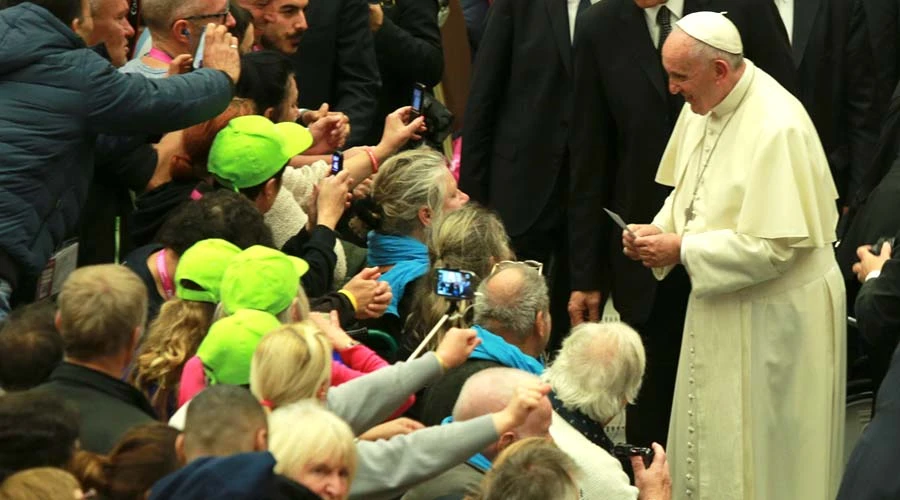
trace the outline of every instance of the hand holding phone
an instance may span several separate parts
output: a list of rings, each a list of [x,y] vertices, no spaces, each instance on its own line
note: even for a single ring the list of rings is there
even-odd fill
[[[645,467],[649,467],[653,460],[654,453],[652,448],[635,446],[630,444],[616,444],[614,447],[614,455],[619,458],[629,459],[632,456],[641,456]]]

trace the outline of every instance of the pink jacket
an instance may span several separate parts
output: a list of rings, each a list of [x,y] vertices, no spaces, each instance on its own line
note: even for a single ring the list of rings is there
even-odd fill
[[[342,362],[332,361],[331,380],[331,386],[338,386],[348,381],[387,366],[387,362],[366,346],[359,344],[339,352]],[[188,360],[183,369],[178,395],[178,408],[182,406],[207,386],[202,360],[195,356]],[[390,418],[395,418],[403,414],[415,401],[415,396],[411,395],[407,400]]]

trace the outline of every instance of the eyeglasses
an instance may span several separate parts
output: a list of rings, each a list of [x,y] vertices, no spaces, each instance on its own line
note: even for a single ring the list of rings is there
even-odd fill
[[[221,22],[217,23],[224,25],[227,21],[227,19],[230,13],[230,2],[226,2],[225,10],[222,12],[211,14],[205,14],[189,16],[182,18],[185,20],[197,20],[210,19],[221,18]]]
[[[524,266],[536,270],[538,274],[542,274],[543,266],[541,262],[533,260],[518,261],[504,260],[495,264],[492,269],[491,274],[494,274],[506,268],[517,266]]]

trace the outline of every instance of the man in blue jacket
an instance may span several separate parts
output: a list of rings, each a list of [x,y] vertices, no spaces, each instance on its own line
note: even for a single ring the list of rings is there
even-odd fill
[[[9,7],[0,11],[0,196],[0,319],[8,312],[13,291],[17,302],[33,300],[38,277],[63,241],[74,233],[93,173],[95,139],[98,133],[125,135],[175,131],[207,120],[223,111],[232,98],[234,83],[241,73],[236,39],[222,26],[206,26],[205,69],[163,80],[150,80],[138,75],[124,75],[87,47],[76,32],[89,33],[92,25],[86,0],[8,0]]]

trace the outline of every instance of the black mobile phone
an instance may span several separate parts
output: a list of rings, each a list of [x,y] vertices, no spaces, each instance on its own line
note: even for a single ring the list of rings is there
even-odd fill
[[[628,458],[632,456],[641,456],[645,467],[649,467],[653,460],[653,452],[652,448],[635,446],[630,444],[616,444],[614,447],[614,455],[619,458]]]
[[[421,115],[424,102],[425,92],[426,88],[424,84],[419,83],[415,83],[413,88],[412,95],[412,109],[413,119]]]
[[[884,243],[888,243],[893,251],[895,244],[895,237],[882,237],[877,240],[875,244],[870,247],[870,252],[875,255],[880,255]]]
[[[344,159],[342,151],[336,151],[332,154],[331,169],[331,174],[335,175],[343,170],[343,161]]]
[[[467,271],[454,269],[440,268],[436,270],[436,278],[435,293],[440,296],[453,300],[470,300],[474,298],[474,289],[472,281],[474,273]]]

